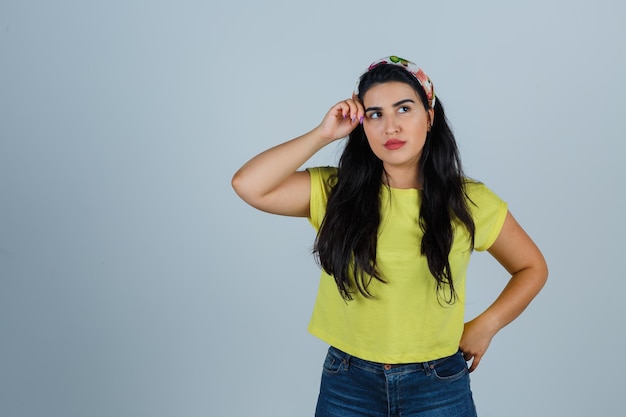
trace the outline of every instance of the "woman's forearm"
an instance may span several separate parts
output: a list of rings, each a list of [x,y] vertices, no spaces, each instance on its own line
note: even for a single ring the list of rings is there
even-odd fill
[[[308,216],[310,193],[310,183],[308,173],[297,171],[306,161],[322,148],[333,141],[347,136],[363,120],[364,110],[361,104],[353,99],[347,99],[336,104],[328,111],[320,125],[306,134],[267,150],[256,156],[241,167],[235,174],[232,180],[232,186],[241,198],[249,204],[261,210],[277,214],[297,216]]]
[[[301,136],[271,148],[255,156],[241,167],[234,175],[232,181],[232,186],[241,198],[253,205],[255,201],[261,199],[284,183],[291,175],[327,143],[316,128]]]
[[[466,323],[460,346],[466,360],[472,360],[470,371],[476,369],[495,334],[521,314],[539,292],[547,280],[548,272],[546,262],[538,248],[516,221],[510,213],[508,213],[501,231],[496,241],[489,250],[490,254],[511,274],[511,278],[497,299],[482,313],[474,319]]]
[[[481,320],[488,328],[491,333],[495,334],[518,317],[528,306],[543,287],[547,279],[547,269],[541,265],[525,269],[515,273],[511,278],[501,293],[497,298],[477,319]]]

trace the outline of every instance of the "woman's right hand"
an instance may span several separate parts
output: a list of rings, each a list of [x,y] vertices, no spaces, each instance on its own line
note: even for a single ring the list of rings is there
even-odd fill
[[[317,128],[320,135],[326,140],[330,142],[346,137],[356,128],[358,124],[362,122],[365,114],[363,106],[357,98],[353,96],[353,98],[344,100],[331,107],[320,124]]]
[[[232,180],[232,186],[242,199],[255,208],[271,213],[284,215],[305,217],[309,215],[310,192],[310,180],[308,172],[298,170],[307,160],[324,146],[333,141],[347,136],[360,122],[364,116],[363,106],[354,97],[335,104],[328,112],[320,124],[316,128],[301,136],[271,148],[255,156],[237,171]]]

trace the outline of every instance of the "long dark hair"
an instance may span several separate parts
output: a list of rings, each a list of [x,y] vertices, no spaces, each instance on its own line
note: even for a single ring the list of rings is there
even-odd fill
[[[358,125],[350,135],[340,159],[336,185],[331,190],[327,204],[327,211],[316,238],[314,252],[321,267],[334,278],[341,296],[346,300],[353,300],[354,286],[364,297],[373,298],[367,286],[373,278],[386,283],[376,265],[377,236],[380,219],[380,194],[383,183],[384,171],[382,161],[374,154],[369,145],[362,125]],[[449,295],[445,300],[449,305],[456,300],[449,255],[453,240],[453,222],[456,218],[465,226],[470,236],[470,249],[473,250],[475,226],[468,207],[469,202],[465,190],[465,180],[455,139],[446,119],[441,100],[437,97],[433,125],[427,137],[419,164],[418,181],[422,184],[419,223],[423,233],[420,253],[426,257],[429,269],[436,282],[438,295],[444,287],[449,287]],[[361,102],[369,88],[376,84],[397,81],[410,85],[418,94],[425,108],[429,109],[426,94],[413,75],[399,66],[383,64],[371,69],[361,77],[358,90]]]

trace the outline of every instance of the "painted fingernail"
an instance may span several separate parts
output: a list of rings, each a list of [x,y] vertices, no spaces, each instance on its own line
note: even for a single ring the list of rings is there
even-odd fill
[[[362,116],[359,118],[360,124],[363,124],[364,118],[364,116]]]

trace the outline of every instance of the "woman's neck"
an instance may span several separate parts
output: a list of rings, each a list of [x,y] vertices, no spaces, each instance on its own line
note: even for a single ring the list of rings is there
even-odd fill
[[[418,171],[416,167],[384,167],[383,182],[390,187],[402,189],[421,189],[422,186],[418,179]]]

